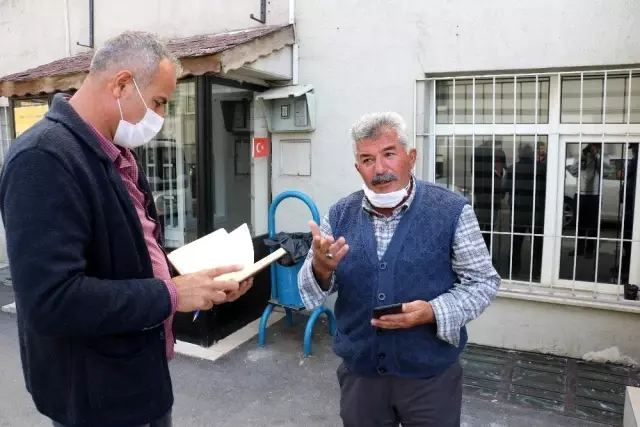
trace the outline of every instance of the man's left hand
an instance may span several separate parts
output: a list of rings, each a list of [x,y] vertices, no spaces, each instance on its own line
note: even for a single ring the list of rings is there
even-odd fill
[[[253,285],[253,278],[249,278],[239,284],[239,288],[237,290],[227,293],[227,297],[226,302],[232,302],[236,300],[246,293]]]
[[[381,317],[378,319],[372,319],[371,324],[376,327],[384,329],[405,329],[424,324],[435,322],[435,317],[432,306],[429,302],[419,300],[403,304],[401,314],[386,315]]]

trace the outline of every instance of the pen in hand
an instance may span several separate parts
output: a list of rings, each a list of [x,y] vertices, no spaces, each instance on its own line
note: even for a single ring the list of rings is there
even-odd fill
[[[199,314],[200,310],[197,310],[194,315],[192,322],[192,323],[195,322],[195,321],[197,318]]]

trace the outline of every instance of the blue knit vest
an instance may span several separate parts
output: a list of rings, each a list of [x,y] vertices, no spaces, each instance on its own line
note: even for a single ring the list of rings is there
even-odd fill
[[[366,376],[390,375],[408,378],[423,378],[435,375],[445,370],[457,360],[467,341],[466,328],[461,329],[461,340],[458,348],[438,339],[436,324],[423,325],[408,329],[378,330],[371,325],[374,307],[395,303],[403,303],[418,300],[430,301],[453,287],[457,280],[451,264],[453,240],[461,212],[467,200],[439,186],[416,180],[416,195],[408,210],[404,214],[382,259],[378,259],[372,219],[362,208],[363,192],[359,191],[341,200],[330,208],[329,218],[334,237],[344,236],[351,248],[336,270],[338,293],[335,308],[337,331],[333,345],[335,353],[342,358],[347,371]]]

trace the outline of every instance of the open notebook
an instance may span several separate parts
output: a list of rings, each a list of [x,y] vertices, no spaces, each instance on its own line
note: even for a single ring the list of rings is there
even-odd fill
[[[229,233],[224,229],[219,229],[168,254],[169,260],[180,274],[188,274],[227,265],[243,265],[244,269],[238,272],[226,274],[218,277],[224,279],[231,279],[239,281],[243,281],[253,276],[286,254],[285,250],[281,248],[254,263],[254,250],[252,236],[246,223],[236,229]]]

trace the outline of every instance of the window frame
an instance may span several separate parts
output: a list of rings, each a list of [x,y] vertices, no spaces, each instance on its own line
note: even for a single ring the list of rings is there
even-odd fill
[[[456,151],[455,137],[472,137],[472,151],[475,147],[476,136],[483,135],[499,135],[512,135],[516,137],[520,135],[536,135],[536,148],[539,143],[538,135],[547,135],[547,186],[545,198],[546,209],[544,215],[544,239],[541,277],[539,282],[522,282],[508,278],[504,280],[507,289],[527,293],[538,293],[600,299],[625,304],[621,298],[622,286],[599,283],[596,277],[594,282],[567,281],[560,279],[559,273],[562,232],[562,208],[564,197],[564,178],[565,146],[564,138],[575,136],[581,141],[600,137],[601,141],[605,142],[612,137],[629,142],[632,137],[640,138],[640,124],[630,123],[632,99],[640,89],[632,87],[640,72],[640,68],[629,67],[615,70],[600,69],[533,72],[520,72],[488,75],[454,74],[429,77],[418,81],[424,83],[424,132],[414,135],[424,139],[426,147],[424,168],[427,180],[434,181],[437,167],[436,139],[447,135],[453,141],[447,150]],[[566,76],[577,76],[581,81],[580,103],[582,108],[584,76],[599,74],[605,78],[603,94],[607,94],[606,79],[609,74],[629,73],[629,82],[625,96],[627,123],[562,123],[562,78]],[[514,90],[514,124],[496,124],[496,80],[513,78],[516,85],[518,77],[530,79],[533,75],[537,84],[541,76],[549,77],[548,112],[548,123],[538,123],[540,116],[540,83],[536,85],[534,124],[518,124],[515,119],[517,112],[517,90]],[[438,97],[441,93],[436,82],[444,80],[459,80],[473,80],[472,120],[471,124],[456,124],[456,98],[455,89],[450,99],[449,107],[452,113],[452,124],[437,123]],[[492,104],[493,124],[476,123],[475,81],[492,79],[494,86]],[[640,220],[638,215],[634,218],[632,254],[640,254]],[[640,268],[632,263],[629,278],[629,283],[638,283],[640,278]],[[640,190],[636,189],[636,212],[640,212]],[[450,186],[455,187],[455,160],[453,164]],[[603,96],[602,119],[606,120],[606,96]],[[419,119],[419,111],[416,110],[415,119]],[[513,256],[511,249],[510,264]],[[413,108],[419,107],[417,102]]]

